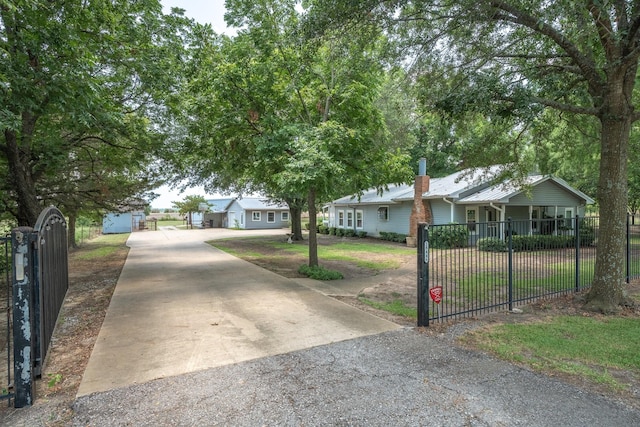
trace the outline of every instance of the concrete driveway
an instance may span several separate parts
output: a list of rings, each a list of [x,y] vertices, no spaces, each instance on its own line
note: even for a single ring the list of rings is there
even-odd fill
[[[163,230],[132,233],[127,243],[131,249],[117,285],[78,392],[79,396],[147,382],[153,380],[322,345],[398,329],[397,325],[361,311],[299,284],[220,251],[204,242],[217,238],[280,233],[285,240],[285,230],[244,231],[217,229],[193,230]]]

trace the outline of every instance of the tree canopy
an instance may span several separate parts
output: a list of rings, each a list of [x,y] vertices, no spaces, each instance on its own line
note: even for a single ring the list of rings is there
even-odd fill
[[[258,190],[297,209],[306,202],[310,215],[310,265],[316,265],[315,240],[316,205],[339,195],[389,183],[406,181],[411,175],[406,156],[390,148],[387,130],[382,111],[375,105],[386,77],[378,54],[384,40],[379,33],[329,34],[317,40],[305,41],[299,32],[300,13],[295,9],[295,2],[264,0],[256,2],[236,0],[226,4],[228,11],[226,18],[230,25],[243,28],[234,39],[209,35],[193,55],[199,64],[190,76],[190,96],[185,107],[189,120],[185,125],[191,138],[183,148],[183,165],[189,175],[215,189]],[[372,47],[368,42],[371,37],[379,40]]]
[[[367,0],[360,2],[325,0],[309,0],[312,7],[307,17],[307,27],[311,34],[330,28],[377,24],[385,28],[396,43],[398,56],[413,69],[415,81],[423,88],[421,99],[423,105],[461,123],[479,115],[486,118],[485,125],[464,147],[464,156],[474,165],[498,158],[520,167],[522,172],[529,170],[535,158],[532,128],[549,109],[560,111],[569,121],[587,123],[597,139],[584,138],[583,143],[596,147],[598,160],[597,198],[601,216],[595,277],[588,299],[590,308],[605,311],[615,310],[624,300],[624,235],[627,206],[629,144],[632,125],[638,118],[635,93],[640,45],[640,5],[634,1],[531,1],[507,0],[417,1],[401,0],[389,1]],[[581,153],[593,153],[590,146],[585,146]]]
[[[178,90],[180,71],[191,22],[179,14],[164,16],[158,0],[130,1],[91,0],[84,2],[35,1],[4,2],[0,7],[0,75],[2,79],[0,90],[0,125],[3,130],[0,140],[0,172],[4,174],[0,197],[5,209],[13,214],[20,225],[33,225],[42,207],[52,203],[63,205],[73,216],[83,209],[116,207],[130,197],[141,195],[157,186],[162,178],[157,172],[157,159],[166,137],[169,110],[166,106]]]

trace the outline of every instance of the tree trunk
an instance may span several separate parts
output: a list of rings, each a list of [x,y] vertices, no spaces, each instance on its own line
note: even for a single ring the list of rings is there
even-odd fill
[[[42,208],[37,198],[29,164],[24,158],[25,155],[21,155],[21,150],[18,145],[18,141],[16,133],[5,129],[4,135],[5,137],[5,145],[4,149],[10,173],[12,187],[15,189],[17,206],[17,216],[18,226],[34,226]]]
[[[601,117],[601,148],[600,171],[597,194],[600,211],[600,227],[598,235],[595,273],[592,286],[587,296],[587,308],[599,312],[609,313],[617,311],[624,300],[625,272],[625,250],[627,203],[628,199],[627,188],[627,169],[628,149],[633,112],[624,88],[624,78],[620,77],[619,81],[611,83],[604,102]]]
[[[316,195],[315,188],[310,188],[308,196],[309,224],[309,238],[308,242],[309,266],[312,267],[318,266],[318,260],[317,237],[316,231],[317,225],[317,215],[315,199],[316,199]]]
[[[285,199],[290,211],[292,240],[297,241],[303,241],[302,228],[302,221],[301,217],[305,204],[304,198],[295,198],[291,199]]]
[[[69,214],[68,219],[67,227],[68,248],[78,248],[78,245],[76,243],[76,219],[77,219],[75,214]]]

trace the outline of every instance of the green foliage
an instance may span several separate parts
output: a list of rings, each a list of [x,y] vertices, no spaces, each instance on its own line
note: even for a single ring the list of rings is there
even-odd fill
[[[634,79],[640,57],[634,54],[640,35],[635,29],[640,21],[640,11],[631,0],[615,2],[482,1],[468,0],[436,2],[356,2],[328,0],[314,0],[305,18],[307,31],[313,35],[345,27],[366,28],[378,24],[389,32],[396,63],[410,63],[415,77],[419,102],[427,113],[436,113],[450,125],[449,131],[461,146],[452,152],[462,156],[458,164],[481,166],[498,163],[514,165],[511,173],[522,181],[538,162],[545,171],[565,171],[579,182],[579,188],[596,190],[600,213],[600,244],[596,255],[599,265],[588,300],[590,308],[604,311],[615,310],[624,300],[624,269],[621,263],[609,262],[624,250],[624,211],[638,206],[637,163],[638,149],[635,104],[639,79]]]
[[[380,234],[380,239],[383,240],[401,243],[405,243],[407,235],[405,234],[398,233],[394,232],[384,232],[382,231],[378,234]]]
[[[447,225],[430,227],[429,238],[429,247],[445,249],[468,247],[469,231],[467,226],[454,223]]]
[[[327,269],[321,266],[311,266],[304,264],[299,267],[298,272],[305,275],[310,278],[317,280],[321,280],[325,281],[330,280],[338,280],[343,278],[343,275],[339,272]]]
[[[393,314],[414,319],[417,319],[417,311],[416,307],[409,307],[405,305],[403,301],[399,299],[391,302],[387,302],[383,303],[374,301],[359,295],[358,299],[362,302],[370,306],[380,310],[386,311]]]
[[[201,202],[206,204],[206,200],[203,196],[197,195],[187,195],[183,201],[172,201],[173,206],[177,209],[180,215],[183,215],[189,213],[199,212]]]
[[[5,90],[0,91],[0,151],[1,201],[22,225],[33,225],[43,205],[54,204],[69,216],[99,212],[125,204],[131,197],[141,197],[159,184],[159,159],[165,158],[164,143],[168,137],[171,109],[166,107],[179,88],[185,39],[189,37],[191,22],[180,15],[165,16],[156,2],[144,2],[94,0],[89,6],[79,2],[13,2],[12,8],[3,6],[0,16],[0,39],[4,45],[0,71]]]
[[[596,238],[595,229],[593,225],[589,222],[584,219],[581,219],[579,229],[580,246],[591,246],[595,244]]]
[[[482,251],[491,252],[508,252],[507,242],[505,240],[497,238],[484,238],[478,240],[477,245],[478,250]]]
[[[553,249],[571,248],[576,246],[576,241],[575,236],[571,235],[514,235],[512,238],[512,247],[514,251],[533,251]],[[504,252],[508,251],[508,243],[507,239],[491,238],[478,239],[477,246],[478,250],[492,252]],[[594,244],[595,240],[595,231],[592,226],[585,224],[583,229],[580,234],[580,246],[590,246]]]
[[[55,387],[57,385],[62,382],[63,377],[62,374],[58,373],[53,374],[49,373],[48,375],[49,379],[47,383],[48,387],[51,388]]]

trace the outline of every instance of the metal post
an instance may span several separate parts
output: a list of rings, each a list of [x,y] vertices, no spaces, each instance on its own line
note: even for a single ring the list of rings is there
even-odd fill
[[[581,233],[580,226],[579,216],[580,215],[576,214],[575,219],[575,228],[574,226],[575,232],[575,292],[579,292],[580,288],[580,264],[581,260],[580,255],[581,257],[580,250],[581,246],[580,237],[580,231]]]
[[[626,283],[630,282],[631,269],[630,268],[631,260],[630,256],[631,252],[631,245],[630,243],[631,239],[630,220],[630,216],[627,212],[626,231]]]
[[[14,389],[15,393],[14,406],[18,408],[32,405],[35,397],[35,385],[33,372],[34,354],[32,342],[34,331],[32,299],[32,286],[34,279],[33,267],[34,261],[30,236],[33,230],[29,227],[20,227],[12,230],[13,272],[13,320],[14,342]]]
[[[429,244],[428,233],[429,225],[425,223],[419,223],[417,233],[418,240],[417,244],[418,248],[417,266],[418,270],[418,284],[417,288],[418,308],[418,315],[417,326],[429,326],[429,299],[428,295],[429,289]]]
[[[507,223],[508,247],[508,299],[509,311],[513,311],[513,245],[512,236],[513,232],[512,225],[512,219],[513,218],[509,217]]]

